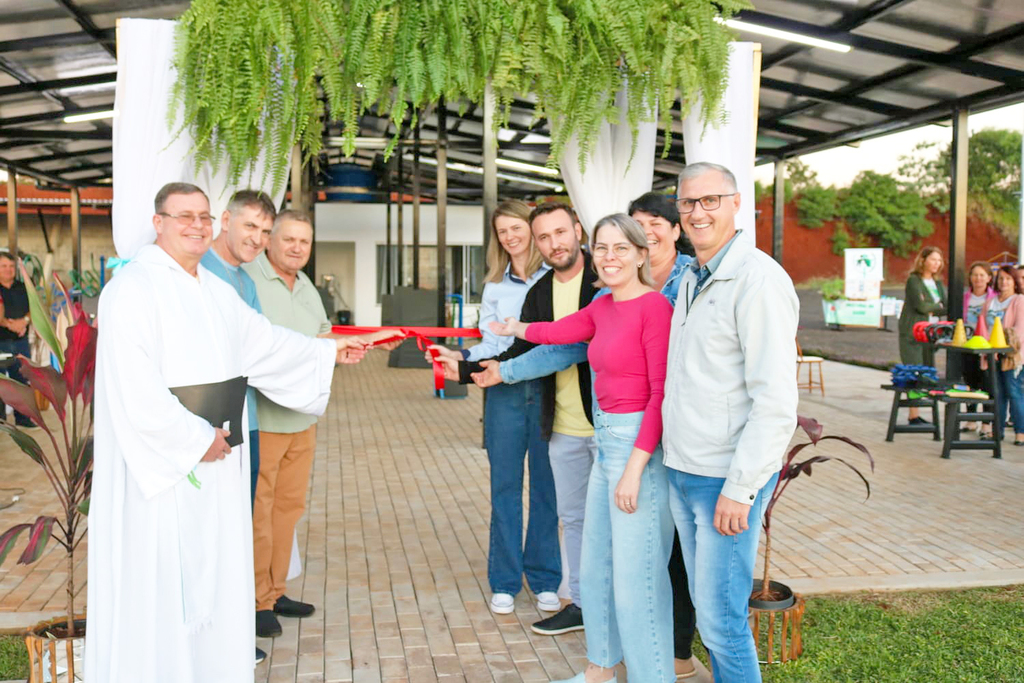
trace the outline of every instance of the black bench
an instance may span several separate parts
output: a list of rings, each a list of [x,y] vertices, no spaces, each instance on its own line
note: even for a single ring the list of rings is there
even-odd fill
[[[996,406],[994,398],[985,399],[941,396],[937,399],[946,405],[945,410],[945,436],[942,454],[942,458],[949,459],[951,450],[993,450],[993,458],[1001,459],[1001,435],[995,426]],[[993,436],[988,438],[982,438],[975,440],[963,440],[959,438],[961,422],[981,422],[993,425]],[[961,405],[981,404],[985,408],[985,412],[965,412],[961,410]]]

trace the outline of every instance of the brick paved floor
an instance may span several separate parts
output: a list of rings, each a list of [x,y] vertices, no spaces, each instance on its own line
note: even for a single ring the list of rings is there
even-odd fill
[[[306,571],[289,586],[289,595],[318,604],[317,614],[306,620],[283,620],[284,635],[261,644],[272,656],[256,670],[259,683],[330,681],[543,681],[567,677],[584,664],[586,651],[580,633],[551,638],[535,636],[528,627],[539,615],[526,592],[518,595],[515,615],[493,616],[487,607],[488,466],[480,441],[481,393],[474,388],[467,399],[442,401],[432,398],[428,371],[387,369],[380,353],[358,366],[337,370],[334,396],[318,433],[318,452],[310,487],[309,510],[298,530]],[[1003,462],[979,452],[956,453],[950,461],[939,460],[940,445],[921,435],[898,435],[894,444],[884,442],[889,397],[876,388],[887,376],[877,371],[830,363],[825,367],[827,397],[802,395],[801,412],[819,419],[830,434],[842,433],[865,442],[877,459],[869,502],[853,474],[832,463],[817,467],[812,478],[795,483],[775,513],[774,574],[803,591],[1024,582],[1024,507],[1013,504],[1024,484],[1024,450],[1008,445]],[[63,603],[64,563],[55,551],[29,569],[8,564],[0,571],[0,624],[29,612],[59,610]],[[47,509],[44,478],[25,456],[4,439],[0,444],[0,486],[22,486],[30,491],[14,506],[0,512],[0,529]]]

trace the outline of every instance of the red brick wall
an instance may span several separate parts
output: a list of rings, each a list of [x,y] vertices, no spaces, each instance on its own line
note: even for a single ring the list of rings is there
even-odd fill
[[[843,277],[843,258],[832,253],[831,237],[834,225],[830,222],[815,230],[798,225],[796,205],[791,202],[786,206],[783,245],[784,267],[797,284],[816,277]],[[966,264],[979,260],[988,260],[1006,250],[1016,254],[1016,246],[992,226],[969,218],[967,228]],[[756,237],[757,247],[772,254],[772,203],[770,198],[764,198],[757,207],[760,211],[756,224]],[[917,252],[903,259],[886,250],[884,263],[886,280],[890,282],[904,282]],[[929,219],[935,227],[933,234],[923,240],[922,246],[938,246],[944,254],[948,251],[949,231],[948,214],[931,213]]]

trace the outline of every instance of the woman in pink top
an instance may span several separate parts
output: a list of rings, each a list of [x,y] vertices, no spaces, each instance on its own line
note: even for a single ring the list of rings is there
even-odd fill
[[[567,683],[599,683],[616,680],[614,668],[624,657],[631,682],[664,683],[675,681],[671,587],[667,570],[673,531],[668,504],[668,484],[660,444],[662,428],[661,414],[672,306],[652,285],[646,235],[637,222],[625,214],[614,214],[598,221],[590,244],[600,283],[608,287],[612,295],[599,297],[578,312],[554,322],[524,324],[510,317],[505,324],[491,323],[495,332],[547,345],[589,341],[588,360],[595,373],[594,392],[597,404],[593,411],[595,436],[599,452],[589,478],[581,560],[580,588],[589,666]]]
[[[1017,268],[1007,265],[999,268],[995,280],[997,296],[989,300],[985,303],[979,316],[977,334],[988,337],[995,319],[999,318],[1003,327],[1007,332],[1014,330],[1018,342],[1024,341],[1024,298],[1021,294]],[[1009,369],[997,368],[997,375],[1000,386],[999,399],[997,407],[997,438],[1002,438],[1002,430],[1006,423],[1007,402],[1014,426],[1015,436],[1014,446],[1024,446],[1024,375],[1019,364],[1020,354],[1015,354],[1016,363]],[[983,436],[991,431],[982,429]]]

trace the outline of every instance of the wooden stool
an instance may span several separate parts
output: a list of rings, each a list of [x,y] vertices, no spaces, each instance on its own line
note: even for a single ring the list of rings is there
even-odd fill
[[[805,607],[805,600],[797,595],[794,604],[784,610],[764,610],[750,607],[750,620],[759,659],[769,664],[794,660],[803,653],[801,625]],[[776,641],[779,645],[779,654],[776,656]]]
[[[812,393],[815,387],[819,388],[822,396],[824,396],[823,369],[823,358],[818,356],[808,356],[803,354],[801,347],[798,341],[796,342],[797,352],[797,381],[798,389],[806,389]],[[805,364],[807,367],[808,373],[806,382],[801,382],[800,377],[801,368]],[[816,366],[818,370],[818,377],[815,382],[813,370]]]
[[[881,385],[881,389],[894,392],[894,396],[889,420],[886,441],[893,442],[895,433],[931,433],[935,441],[941,440],[938,403],[934,397],[929,396],[913,399],[904,396],[911,391],[919,391],[915,388],[898,387],[890,385]],[[904,425],[898,424],[898,412],[900,407],[930,407],[932,411],[932,424],[913,425],[909,424]]]

